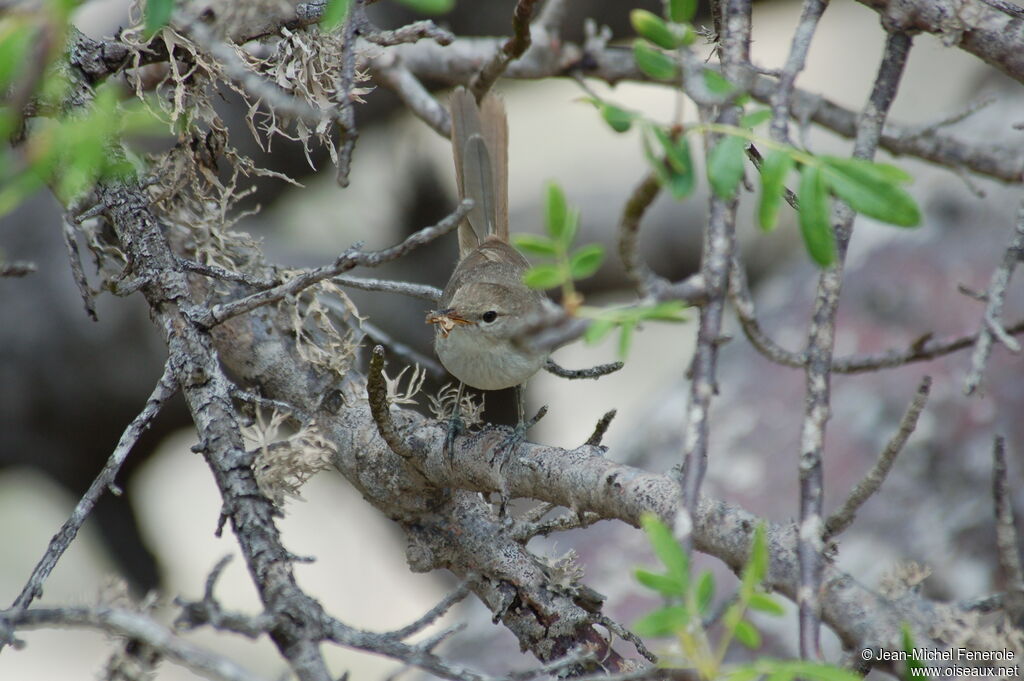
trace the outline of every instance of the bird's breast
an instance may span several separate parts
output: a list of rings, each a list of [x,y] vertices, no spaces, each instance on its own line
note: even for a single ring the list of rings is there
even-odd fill
[[[525,353],[507,339],[494,337],[476,327],[455,327],[445,336],[439,333],[435,334],[435,350],[441,362],[449,372],[461,381],[474,388],[485,390],[497,390],[515,386],[524,383],[543,366],[547,355],[540,353],[531,356]]]

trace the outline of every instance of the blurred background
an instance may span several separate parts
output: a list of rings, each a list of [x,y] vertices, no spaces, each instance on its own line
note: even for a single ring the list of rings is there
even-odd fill
[[[50,540],[160,376],[164,350],[140,299],[99,298],[99,323],[87,320],[67,265],[56,202],[42,194],[0,222],[0,251],[6,259],[34,261],[40,271],[23,279],[0,279],[0,478],[0,602],[13,601]],[[923,588],[937,598],[970,599],[999,589],[990,500],[992,435],[1006,434],[1018,511],[1024,506],[1021,362],[996,346],[982,395],[966,399],[960,389],[970,361],[967,353],[878,375],[836,377],[826,463],[826,503],[834,509],[881,451],[925,372],[935,377],[932,401],[888,482],[843,537],[838,562],[861,581],[875,585],[908,560],[929,566],[934,573]],[[983,308],[955,290],[960,283],[982,291],[1005,248],[1020,198],[1020,190],[898,158],[916,178],[912,190],[925,212],[923,228],[908,232],[858,218],[836,344],[838,355],[904,347],[929,330],[939,337],[976,331]],[[238,226],[263,238],[270,259],[288,265],[319,266],[358,239],[371,248],[387,246],[448,213],[455,202],[449,143],[400,109],[391,93],[379,88],[356,110],[361,131],[348,189],[338,189],[324,153],[313,174],[297,148],[276,142],[272,158],[260,153],[247,136],[237,102],[227,95],[223,108],[237,144],[264,165],[290,173],[306,187],[260,184],[261,213]],[[42,604],[84,604],[114,598],[113,576],[126,580],[137,595],[154,588],[167,603],[174,597],[200,598],[206,574],[222,556],[237,553],[232,536],[213,537],[220,509],[218,493],[200,457],[188,451],[195,439],[182,404],[176,400],[131,457],[123,472],[124,496],[106,496],[48,582]],[[571,80],[499,83],[510,125],[510,200],[513,230],[539,230],[544,183],[556,179],[582,213],[581,242],[603,241],[614,254],[618,215],[646,166],[636,134],[612,134]],[[323,472],[304,489],[305,502],[291,502],[281,526],[287,549],[317,562],[295,565],[300,585],[350,625],[378,630],[404,626],[430,607],[453,585],[445,574],[413,575],[406,568],[401,537],[338,476]],[[567,381],[542,372],[528,385],[531,405],[549,404],[550,413],[530,434],[533,440],[572,448],[582,443],[606,410],[619,409],[605,442],[613,459],[661,472],[678,463],[693,324],[642,328],[622,372],[594,381]],[[713,417],[708,491],[778,522],[797,513],[796,463],[804,376],[759,357],[731,324]],[[997,102],[946,130],[966,139],[1020,146],[1021,89],[975,59],[924,34],[917,37],[891,119],[913,125],[930,125],[991,94]],[[763,324],[782,345],[798,350],[804,341],[816,276],[799,243],[791,210],[775,234],[760,235],[752,221],[750,194],[744,198],[740,230]],[[852,1],[828,7],[797,85],[858,111],[869,91],[885,37],[874,12]],[[632,581],[631,568],[651,560],[639,533],[611,522],[530,544],[553,559],[575,549],[591,586],[607,596],[606,613],[628,624],[651,604]],[[0,653],[0,679],[35,681],[96,678],[114,643],[103,635],[76,631],[24,632],[25,649]],[[660,274],[678,279],[696,268],[706,205],[706,184],[682,204],[662,196],[642,224],[643,254]],[[479,624],[456,636],[446,651],[490,673],[532,664],[480,607],[467,602],[456,615]],[[425,302],[353,291],[360,311],[395,337],[431,355]],[[777,69],[785,59],[801,3],[773,0],[755,3],[753,59],[760,66]],[[443,286],[455,262],[456,245],[450,238],[384,270],[364,273]],[[286,672],[271,644],[200,632],[188,635],[272,679]],[[464,3],[438,21],[463,36],[506,33],[513,3]],[[612,26],[616,38],[630,38],[627,3],[571,2],[565,37],[578,40],[584,16]],[[658,87],[592,85],[612,100],[668,120],[675,100]],[[225,607],[255,613],[259,605],[239,556],[220,580],[217,593]],[[90,36],[112,35],[125,21],[124,1],[104,0],[84,4],[77,23]],[[396,669],[387,660],[329,648],[332,671],[380,679]],[[583,289],[592,303],[630,299],[614,257]],[[574,344],[554,357],[570,369],[616,360],[614,343],[592,347]],[[764,621],[769,646],[779,655],[795,655],[795,621]],[[849,153],[851,143],[812,129],[808,139],[815,152]],[[396,26],[416,18],[386,3],[373,5],[379,25]],[[1014,322],[1023,312],[1019,281],[1009,291],[1006,319]],[[196,678],[186,670],[164,663],[157,678],[172,681]],[[508,418],[503,397],[488,395],[490,419]],[[726,586],[730,577],[711,559],[702,559]]]

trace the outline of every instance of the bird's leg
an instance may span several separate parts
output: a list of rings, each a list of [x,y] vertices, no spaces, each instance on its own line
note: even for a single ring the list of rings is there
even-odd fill
[[[547,406],[543,406],[531,419],[526,420],[525,413],[524,385],[517,385],[515,389],[515,397],[518,417],[517,424],[510,434],[495,448],[491,458],[491,465],[498,463],[499,474],[503,471],[512,453],[532,426],[536,424],[547,412]],[[509,496],[504,478],[500,477],[502,487],[499,493],[499,516],[504,518]]]
[[[448,458],[449,463],[453,462],[454,458],[454,439],[465,431],[465,426],[461,414],[461,404],[464,392],[465,384],[460,381],[456,399],[449,422],[449,426],[446,436],[444,450]]]
[[[492,465],[500,458],[502,459],[500,468],[503,468],[510,454],[524,438],[526,434],[547,412],[547,406],[543,406],[529,421],[525,417],[524,385],[519,385],[514,388],[518,417],[517,424],[510,434],[495,448],[491,460]]]

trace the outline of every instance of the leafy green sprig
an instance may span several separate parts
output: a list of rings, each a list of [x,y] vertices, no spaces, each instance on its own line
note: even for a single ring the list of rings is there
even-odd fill
[[[639,126],[644,153],[659,181],[679,201],[693,193],[698,179],[687,135],[696,133],[721,135],[707,155],[706,174],[714,194],[724,198],[733,196],[744,175],[747,144],[770,150],[760,168],[761,194],[758,209],[758,224],[768,233],[777,225],[780,206],[787,190],[786,183],[793,172],[798,174],[797,204],[800,230],[807,253],[819,266],[826,267],[836,260],[835,238],[831,223],[832,203],[837,199],[846,202],[854,211],[892,225],[912,228],[921,222],[920,208],[903,187],[913,178],[897,166],[853,158],[817,155],[754,133],[753,129],[770,120],[771,112],[762,108],[745,114],[737,127],[711,123],[665,126],[637,112],[595,97],[586,99],[597,107],[606,124],[621,134]],[[642,9],[631,12],[632,25],[640,37],[632,45],[636,64],[647,76],[660,81],[676,81],[679,75],[678,51],[687,49],[693,40],[692,20],[696,2],[666,3],[664,18]],[[704,84],[711,92],[726,95],[737,91],[734,85],[715,70],[703,70]],[[741,94],[735,98],[735,105],[746,107],[750,97]]]
[[[71,84],[53,63],[61,55],[73,8],[79,3],[68,0],[53,0],[35,11],[0,17],[0,92],[24,91],[34,103],[37,115],[26,121],[20,108],[24,102],[0,101],[0,139],[21,138],[15,147],[0,146],[0,216],[8,213],[36,191],[49,185],[61,201],[67,203],[90,188],[100,179],[122,178],[136,174],[137,169],[121,155],[110,153],[110,148],[128,134],[158,133],[163,127],[140,101],[121,102],[117,86],[108,82],[98,86],[88,107],[65,113],[63,105]],[[46,41],[54,47],[42,54],[37,53],[42,35],[52,36]],[[34,61],[45,60],[42,69],[37,69]]]
[[[695,669],[703,680],[726,678],[730,681],[750,681],[765,676],[774,681],[790,681],[797,677],[813,681],[858,681],[859,675],[836,666],[817,662],[763,658],[742,665],[726,667],[725,658],[734,640],[755,651],[762,646],[762,635],[748,616],[753,611],[775,616],[783,615],[786,611],[773,596],[765,592],[761,585],[767,573],[769,561],[764,525],[759,525],[755,530],[747,563],[742,570],[739,584],[720,620],[720,630],[715,643],[705,622],[715,598],[715,583],[712,573],[705,569],[694,579],[688,555],[674,538],[670,529],[654,514],[645,514],[640,521],[655,554],[664,567],[664,573],[637,569],[634,576],[641,585],[657,593],[665,604],[644,616],[632,627],[638,635],[648,637],[673,637],[679,642],[683,657],[679,665]]]
[[[635,329],[644,321],[685,321],[684,304],[678,300],[653,304],[600,308],[583,305],[583,297],[575,287],[575,282],[593,276],[604,262],[605,250],[601,244],[588,244],[578,248],[572,247],[579,230],[579,211],[569,207],[562,189],[554,182],[547,185],[545,208],[545,234],[517,234],[512,237],[513,243],[524,253],[550,261],[535,265],[524,274],[524,282],[532,288],[542,290],[556,288],[561,289],[562,305],[568,313],[592,320],[584,335],[584,340],[591,344],[596,344],[616,328],[620,331],[618,347],[620,358],[628,354]]]

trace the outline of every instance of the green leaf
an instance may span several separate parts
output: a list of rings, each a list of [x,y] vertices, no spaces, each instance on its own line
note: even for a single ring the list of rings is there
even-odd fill
[[[662,302],[646,308],[642,308],[643,312],[640,318],[646,320],[671,321],[676,322],[688,320],[684,311],[686,306],[682,301],[675,300]]]
[[[741,118],[740,127],[753,128],[771,119],[773,113],[768,109],[761,109],[748,113]]]
[[[756,649],[760,647],[762,642],[761,636],[757,629],[749,621],[741,620],[736,625],[734,631],[734,635],[737,640],[745,646],[751,649]]]
[[[554,182],[549,182],[547,186],[546,209],[546,228],[549,235],[556,241],[564,243],[563,236],[566,230],[567,214],[567,205],[564,193],[560,186]]]
[[[585,246],[573,253],[570,259],[570,271],[574,280],[579,280],[592,276],[600,267],[604,258],[604,247],[600,244],[591,244]]]
[[[512,234],[512,242],[521,252],[542,256],[555,256],[558,252],[555,242],[546,236],[528,233]]]
[[[672,58],[657,50],[644,41],[637,39],[633,45],[633,52],[636,63],[640,70],[653,79],[666,81],[675,79],[677,72],[677,67]]]
[[[807,251],[815,262],[822,267],[828,267],[835,259],[836,255],[834,234],[831,226],[828,197],[825,183],[820,170],[815,166],[807,165],[802,168],[798,194],[799,206],[799,221],[802,235]]]
[[[669,29],[675,34],[676,40],[679,45],[684,47],[692,45],[696,41],[698,34],[689,23],[679,24],[681,23],[674,23],[669,25]]]
[[[921,219],[920,210],[912,197],[892,180],[892,166],[882,170],[876,170],[873,163],[860,159],[822,156],[823,174],[826,182],[835,194],[848,203],[855,211],[891,224],[908,227],[917,226]]]
[[[666,567],[670,575],[679,579],[685,587],[689,581],[689,559],[674,537],[671,530],[653,513],[645,513],[641,519],[641,524],[646,533],[656,555]]]
[[[761,592],[755,592],[751,594],[747,604],[750,609],[773,615],[780,616],[784,615],[785,611],[784,607],[768,594]]]
[[[703,615],[707,613],[714,596],[715,588],[715,584],[713,574],[709,571],[704,571],[699,577],[696,588],[696,599],[698,611]]]
[[[753,681],[764,675],[760,669],[753,665],[747,665],[734,668],[724,677],[725,681]]]
[[[537,265],[528,270],[523,277],[523,281],[528,287],[540,290],[552,288],[562,285],[567,279],[566,272],[561,268],[555,265]]]
[[[750,556],[743,570],[742,581],[744,587],[751,593],[753,588],[763,581],[767,573],[769,558],[766,541],[764,524],[760,523],[755,529],[751,543]]]
[[[764,160],[760,169],[762,189],[758,212],[759,224],[764,231],[769,232],[773,230],[777,223],[778,213],[784,193],[786,179],[794,163],[792,157],[786,151],[772,151]]]
[[[603,118],[610,127],[616,132],[622,133],[628,131],[637,115],[636,113],[625,110],[615,105],[604,102],[599,104],[599,109]]]
[[[320,23],[321,27],[325,30],[331,30],[344,22],[350,4],[349,0],[328,0],[323,13]]]
[[[166,25],[169,21],[173,12],[174,4],[174,0],[147,0],[144,13],[145,27],[145,31],[148,36],[151,36]]]
[[[561,245],[563,251],[567,250],[574,240],[578,232],[579,220],[580,214],[578,210],[570,208],[567,213],[563,231],[560,241]]]
[[[914,177],[901,168],[892,164],[873,162],[864,162],[865,170],[883,180],[898,184],[903,184],[913,182]]]
[[[669,162],[673,170],[681,173],[688,172],[692,172],[692,160],[690,157],[689,147],[685,137],[681,135],[678,140],[673,140],[664,128],[656,126],[652,126],[651,130],[662,146],[665,152],[665,157]],[[680,147],[680,143],[685,144]]]
[[[713,93],[719,95],[726,95],[730,93],[734,90],[733,84],[720,73],[711,69],[705,69],[703,75],[706,87]]]
[[[455,0],[399,0],[400,3],[425,14],[437,14],[449,12],[455,5]]]
[[[858,674],[830,664],[810,661],[796,660],[783,661],[775,661],[778,666],[787,670],[793,675],[810,680],[825,681],[862,681],[862,677]]]
[[[620,332],[618,348],[618,356],[620,360],[625,360],[631,347],[633,333],[635,329],[636,322],[632,320],[625,320],[620,325]]]
[[[635,577],[643,586],[656,591],[665,596],[683,596],[685,590],[683,584],[677,579],[673,577],[654,573],[638,568],[635,572]]]
[[[678,200],[684,199],[692,193],[696,184],[696,174],[694,168],[688,140],[684,136],[680,136],[677,140],[673,140],[664,129],[652,125],[651,130],[665,151],[665,158],[670,166],[666,170],[666,179],[662,182],[667,185],[674,198]]]
[[[743,177],[746,139],[730,135],[721,138],[709,154],[707,168],[708,177],[714,191],[720,198],[729,198],[733,196],[739,183]]]
[[[588,344],[595,344],[601,340],[614,328],[615,324],[613,320],[605,318],[600,318],[592,321],[586,329],[583,336],[584,341]]]
[[[904,623],[901,628],[901,637],[903,650],[906,654],[904,678],[908,681],[911,679],[922,678],[930,678],[923,671],[924,666],[921,661],[916,658],[913,653],[915,646],[913,635],[908,625]]]
[[[31,45],[38,40],[38,34],[36,28],[27,21],[20,18],[10,17],[0,24],[0,92],[5,92],[12,81],[19,75],[21,70],[26,64],[26,57]]]
[[[659,182],[663,186],[668,186],[671,180],[671,177],[665,164],[664,159],[656,154],[650,140],[650,135],[653,135],[654,126],[645,126],[644,133],[641,138],[644,154],[656,176]]]
[[[633,629],[639,636],[659,637],[670,636],[685,628],[689,621],[689,613],[681,606],[670,606],[653,611],[641,618],[634,624]]]
[[[766,680],[767,681],[792,681],[795,675],[791,670],[785,667],[782,667],[770,673]]]
[[[633,9],[630,14],[630,19],[633,29],[642,37],[663,48],[671,50],[679,46],[677,37],[660,17],[646,10],[640,9]]]
[[[667,18],[674,22],[681,23],[690,22],[694,18],[697,7],[697,0],[667,0]]]

